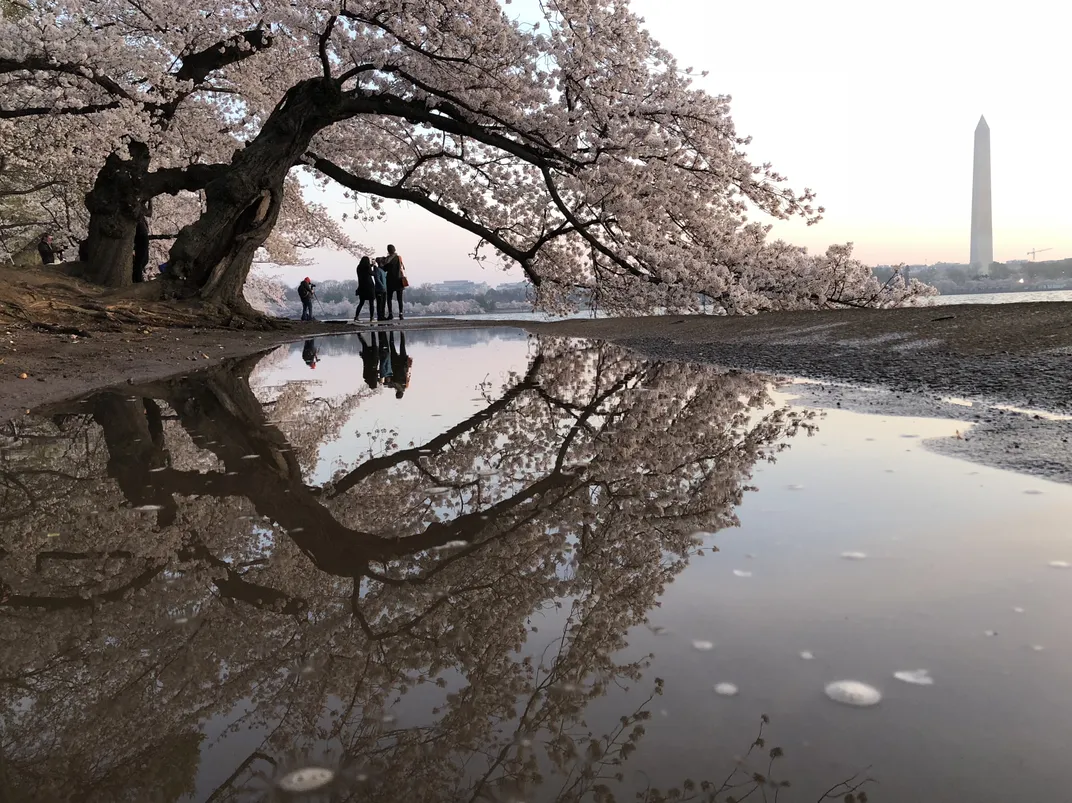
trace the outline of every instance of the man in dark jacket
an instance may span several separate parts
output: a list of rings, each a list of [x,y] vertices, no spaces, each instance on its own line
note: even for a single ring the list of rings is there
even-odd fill
[[[48,265],[53,264],[57,261],[55,251],[52,245],[52,239],[51,235],[46,233],[41,238],[37,247],[42,260],[42,264]]]
[[[302,305],[302,310],[301,321],[313,321],[313,307],[314,289],[316,285],[312,283],[309,277],[305,277],[298,287],[298,292]]]

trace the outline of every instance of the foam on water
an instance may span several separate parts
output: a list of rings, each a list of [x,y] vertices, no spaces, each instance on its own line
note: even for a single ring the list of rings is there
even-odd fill
[[[843,680],[830,683],[825,687],[825,694],[832,700],[842,704],[859,707],[868,707],[878,704],[881,700],[882,695],[877,689],[861,682],[852,680]]]
[[[933,685],[934,681],[927,669],[918,669],[914,670],[904,670],[895,672],[894,677],[899,680],[906,683],[916,685]]]
[[[312,766],[291,771],[279,779],[277,786],[285,792],[292,794],[300,794],[318,791],[331,783],[335,776],[334,770],[322,767]]]

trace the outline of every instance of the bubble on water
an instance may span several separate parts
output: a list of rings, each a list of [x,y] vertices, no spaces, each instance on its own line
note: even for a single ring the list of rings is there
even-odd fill
[[[862,682],[850,680],[843,680],[830,683],[825,687],[825,694],[833,701],[850,706],[865,707],[876,705],[880,702],[882,695],[877,689]]]
[[[469,542],[465,540],[451,540],[433,549],[438,550],[446,550],[459,548],[467,546]]]
[[[918,669],[914,670],[904,670],[895,672],[894,677],[899,680],[906,683],[916,685],[933,685],[934,681],[927,669]]]
[[[138,512],[152,512],[159,511],[164,509],[162,505],[156,504],[145,504],[132,509]]]
[[[1041,495],[1044,493],[1042,490],[1034,489],[1028,489],[1024,491],[1024,494],[1029,495]]]
[[[702,651],[708,651],[712,650],[714,646],[713,642],[704,640],[693,640],[692,645],[695,650]]]
[[[1025,609],[1022,607],[1014,607],[1013,610],[1014,613],[1021,614],[1025,613]]]
[[[812,652],[808,651],[801,651],[799,654],[801,659],[806,660],[813,660],[815,656]]]
[[[794,491],[803,490],[804,486],[800,484],[792,484],[788,486],[788,490]]]
[[[866,559],[867,557],[866,553],[855,551],[847,551],[841,553],[840,558],[848,560],[853,560],[857,561]]]
[[[1060,560],[1053,560],[1048,563],[1048,566],[1052,568],[1063,569],[1069,569],[1072,565],[1068,561]]]
[[[733,574],[738,577],[744,578],[753,577],[753,572],[745,570],[733,569]]]
[[[739,693],[739,689],[735,684],[726,682],[715,684],[714,689],[715,693],[721,696],[735,696]]]
[[[336,778],[333,770],[324,767],[310,766],[291,771],[286,774],[278,780],[277,786],[285,792],[293,794],[301,794],[319,791],[329,785]]]

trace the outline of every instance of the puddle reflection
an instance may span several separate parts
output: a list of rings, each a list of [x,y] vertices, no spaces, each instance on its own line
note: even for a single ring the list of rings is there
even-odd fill
[[[259,800],[307,789],[335,800],[532,800],[629,799],[650,788],[649,766],[629,767],[664,682],[647,671],[652,656],[632,654],[626,638],[702,546],[696,534],[732,526],[753,469],[814,424],[813,413],[772,405],[764,377],[678,364],[650,364],[611,346],[546,339],[531,344],[523,371],[482,384],[478,406],[463,416],[421,419],[439,432],[411,445],[360,417],[373,392],[413,416],[411,382],[416,346],[401,333],[375,332],[348,339],[361,361],[346,394],[319,396],[309,383],[289,382],[259,395],[250,381],[260,356],[192,376],[104,393],[54,409],[4,442],[0,496],[0,630],[2,634],[3,779],[8,797],[30,800]],[[761,740],[730,781],[737,796],[774,785],[762,775],[773,757]],[[355,422],[367,431],[359,449],[321,478],[321,447]],[[703,774],[664,783],[661,794],[698,792],[702,777],[724,778],[729,755],[713,758]],[[300,346],[305,370],[323,374],[335,344],[309,340]]]

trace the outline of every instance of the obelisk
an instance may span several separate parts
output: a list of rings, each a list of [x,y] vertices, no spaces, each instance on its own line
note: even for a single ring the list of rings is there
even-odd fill
[[[970,257],[971,266],[985,273],[993,261],[993,236],[991,192],[990,143],[990,131],[984,117],[981,116],[975,132]]]

